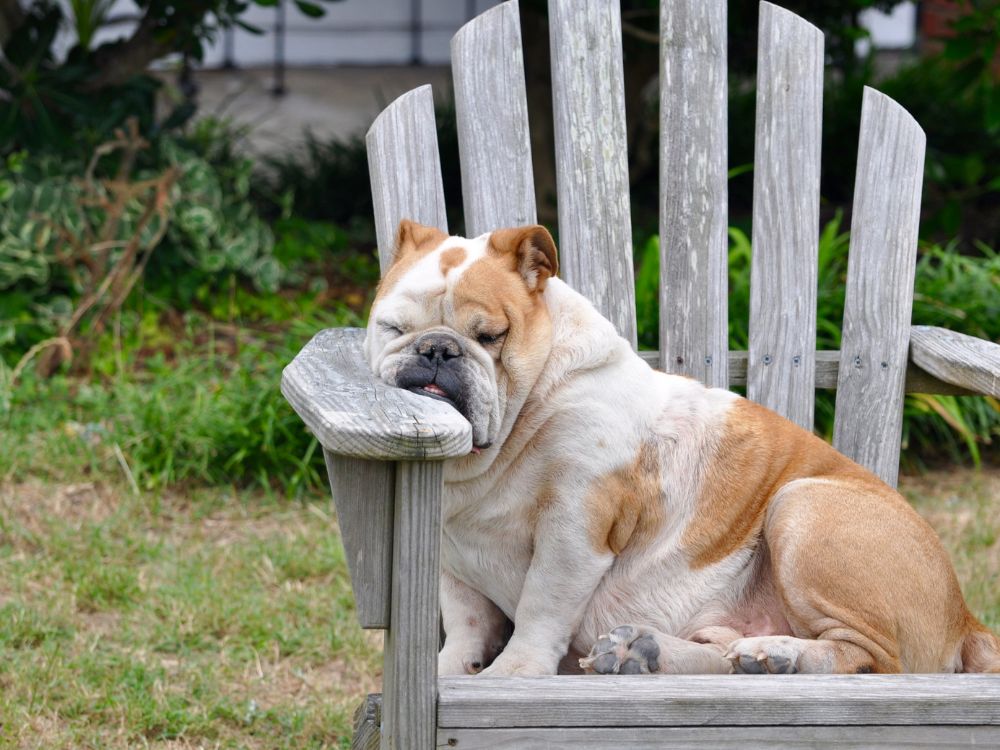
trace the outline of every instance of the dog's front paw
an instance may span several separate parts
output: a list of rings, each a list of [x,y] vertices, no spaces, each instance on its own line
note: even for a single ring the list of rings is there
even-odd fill
[[[580,660],[580,665],[586,672],[601,674],[647,674],[659,671],[660,649],[652,633],[646,633],[636,626],[625,625],[614,628],[606,635],[600,637],[591,650],[588,656]]]
[[[799,671],[798,662],[804,646],[808,642],[797,638],[782,636],[760,636],[743,638],[733,641],[725,657],[731,661],[736,672],[747,674],[793,674]]]
[[[463,651],[459,649],[450,649],[446,647],[439,652],[438,661],[438,676],[477,674],[482,671],[485,665],[481,654],[471,650]]]
[[[551,675],[556,673],[556,668],[546,660],[531,654],[508,650],[501,653],[491,665],[480,673],[485,676],[516,676]]]
[[[459,640],[447,640],[438,657],[438,675],[471,675],[478,674],[492,662],[500,648],[484,645],[473,639]]]

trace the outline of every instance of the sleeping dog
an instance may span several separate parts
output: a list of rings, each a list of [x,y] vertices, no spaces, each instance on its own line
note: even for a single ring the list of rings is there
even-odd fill
[[[587,300],[556,277],[558,257],[551,235],[540,225],[503,229],[469,240],[404,220],[398,230],[396,256],[378,288],[367,331],[364,351],[374,372],[386,382],[453,405],[472,425],[473,451],[444,465],[440,600],[446,639],[439,656],[439,674],[538,675],[575,666],[598,673],[728,673],[1000,672],[1000,641],[969,613],[950,562],[935,534],[896,491],[807,431],[736,394],[650,369]]]

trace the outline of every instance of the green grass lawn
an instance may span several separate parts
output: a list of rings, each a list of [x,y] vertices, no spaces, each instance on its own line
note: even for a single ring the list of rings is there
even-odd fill
[[[213,489],[188,494],[134,495],[125,483],[42,484],[4,483],[0,496],[0,746],[31,748],[219,747],[280,748],[347,747],[351,712],[363,693],[379,690],[381,634],[362,632],[354,622],[352,597],[331,504],[319,495],[289,502],[261,494]]]
[[[353,602],[331,503],[318,493],[294,502],[261,492],[204,489],[186,493],[134,494],[127,484],[83,481],[74,484],[7,481],[0,490],[0,746],[24,748],[325,748],[348,747],[352,711],[365,693],[379,690],[381,636],[362,632],[353,622]],[[962,470],[903,478],[903,489],[941,534],[954,559],[973,610],[994,628],[1000,628],[1000,505],[1000,470]]]

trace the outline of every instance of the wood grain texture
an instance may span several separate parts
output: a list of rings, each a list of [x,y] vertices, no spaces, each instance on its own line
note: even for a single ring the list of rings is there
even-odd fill
[[[358,621],[362,628],[383,629],[389,625],[392,561],[392,525],[394,501],[395,465],[391,462],[341,456],[324,450],[324,456],[351,579]]]
[[[1000,344],[979,339],[942,328],[926,326],[913,326],[910,330],[910,356],[920,367],[945,381],[1000,399]]]
[[[636,346],[635,302],[626,135],[620,11],[617,0],[549,0],[549,10],[560,251],[560,274],[573,288],[588,297],[624,338]]]
[[[727,111],[728,76],[726,47],[727,7],[725,0],[661,0],[660,117],[660,346],[663,370],[693,377],[708,385],[726,387],[728,339],[727,270],[728,266]]]
[[[461,28],[452,39],[451,50],[466,234],[471,237],[499,228],[536,223],[536,212],[520,27],[517,0],[508,0],[481,14]]]
[[[469,454],[472,447],[471,427],[465,418],[447,404],[387,385],[372,373],[362,353],[363,330],[354,328],[326,329],[318,333],[283,371],[281,383],[282,393],[325,449],[341,455],[388,460],[403,459],[439,459]]]
[[[378,750],[380,743],[380,738],[382,694],[368,694],[365,700],[356,710],[354,716],[354,733],[351,744],[351,750]]]
[[[439,731],[437,747],[443,749],[480,750],[555,750],[560,748],[584,750],[615,750],[626,747],[630,750],[686,750],[690,749],[747,750],[754,748],[832,748],[838,750],[865,750],[869,748],[921,748],[932,750],[970,747],[1000,747],[1000,726],[925,726],[903,727],[896,726],[742,727],[681,728],[673,727],[604,729],[596,728],[444,729]]]
[[[907,367],[905,385],[906,392],[954,395],[975,395],[976,391],[941,380],[925,371],[911,361]],[[839,373],[840,351],[818,350],[816,354],[816,387],[833,390],[837,388]],[[746,386],[746,379],[748,352],[744,351],[730,351],[728,355],[729,387]],[[661,359],[659,351],[640,351],[639,354],[651,367],[658,368]]]
[[[904,384],[909,339],[925,147],[925,134],[909,114],[893,100],[868,87],[864,93],[848,265],[848,271],[834,430],[834,444],[841,452],[874,472],[893,487],[898,475]]]
[[[958,675],[784,675],[775,680],[772,676],[700,675],[678,676],[563,676],[520,678],[448,677],[439,679],[439,725],[444,728],[704,726],[849,725],[945,725],[1000,726],[1000,680],[991,675],[966,674]]]
[[[394,525],[391,621],[385,637],[381,750],[423,750],[433,747],[436,737],[437,656],[439,641],[439,594],[442,476],[442,464],[433,462],[399,462],[397,466]]]
[[[823,34],[798,16],[766,2],[761,2],[758,56],[749,339],[748,396],[810,430],[813,424],[816,333],[816,305],[819,222],[820,153],[823,74]]]
[[[448,232],[431,88],[426,84],[400,96],[377,117],[367,134],[366,141],[373,199],[377,240],[381,270],[384,275],[395,253],[395,238],[400,219],[407,218]]]

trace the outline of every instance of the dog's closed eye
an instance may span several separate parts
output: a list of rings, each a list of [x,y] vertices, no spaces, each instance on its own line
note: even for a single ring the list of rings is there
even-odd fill
[[[384,332],[396,336],[403,335],[404,331],[399,325],[380,320],[378,323],[379,328]]]
[[[490,333],[484,332],[477,335],[476,339],[479,344],[485,347],[489,347],[498,343],[506,336],[509,329],[496,333]]]

